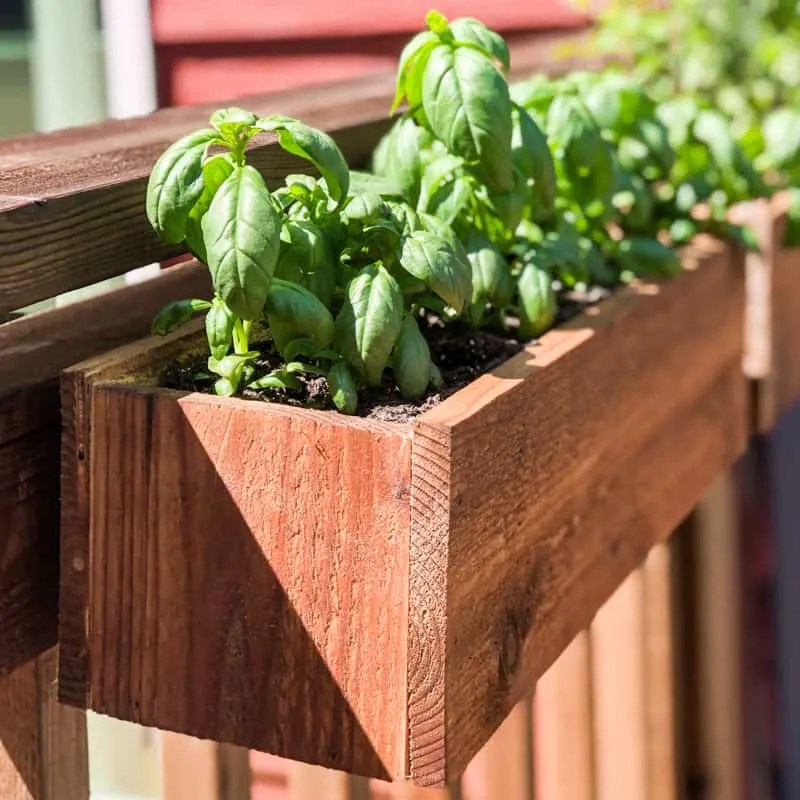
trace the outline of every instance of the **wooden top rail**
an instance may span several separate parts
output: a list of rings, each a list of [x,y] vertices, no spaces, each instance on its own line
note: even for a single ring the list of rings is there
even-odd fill
[[[161,243],[151,230],[144,214],[146,181],[155,160],[171,142],[192,129],[206,125],[210,111],[223,104],[162,110],[143,118],[110,122],[43,135],[30,135],[0,143],[0,315],[38,301],[118,275],[150,262],[168,259],[180,253],[180,248]],[[388,115],[394,80],[394,74],[385,72],[338,84],[235,100],[258,113],[284,113],[326,130],[334,137],[352,167],[363,167],[378,140],[391,123]],[[551,73],[560,44],[577,41],[581,35],[553,32],[520,40],[512,50],[516,78],[547,68]],[[274,135],[257,136],[251,148],[252,161],[273,187],[292,171],[307,170],[309,165],[284,152],[276,144]],[[575,59],[564,59],[554,64],[560,72],[574,66]]]

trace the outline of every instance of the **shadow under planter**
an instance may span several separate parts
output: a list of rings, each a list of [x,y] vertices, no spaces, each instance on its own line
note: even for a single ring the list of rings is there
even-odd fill
[[[131,345],[69,370],[63,377],[62,538],[60,699],[116,716],[375,777],[442,785],[456,778],[501,722],[655,543],[669,535],[713,481],[744,449],[748,426],[747,387],[743,374],[744,278],[741,254],[709,239],[683,255],[686,271],[677,279],[631,286],[557,330],[407,424],[376,423],[322,412],[159,389],[156,377],[169,361],[205,345],[196,330]]]

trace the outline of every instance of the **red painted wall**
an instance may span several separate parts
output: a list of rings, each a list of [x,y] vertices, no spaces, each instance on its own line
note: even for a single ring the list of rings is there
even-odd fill
[[[535,2],[487,2],[483,0],[406,0],[392,4],[380,4],[372,0],[346,0],[340,4],[326,0],[179,0],[151,0],[161,105],[177,105],[228,100],[232,97],[336,81],[369,72],[393,69],[402,46],[423,26],[425,13],[433,6],[449,17],[474,16],[507,35],[586,26],[587,18],[564,0],[539,0]]]

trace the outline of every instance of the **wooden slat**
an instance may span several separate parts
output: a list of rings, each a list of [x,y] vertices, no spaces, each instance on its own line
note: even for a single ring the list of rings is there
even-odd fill
[[[683,796],[679,781],[680,759],[677,747],[676,713],[680,700],[676,690],[676,675],[675,671],[677,640],[675,615],[678,611],[675,582],[673,575],[672,539],[653,548],[642,569],[644,584],[644,661],[648,800],[678,800]]]
[[[66,373],[62,533],[61,699],[153,726],[236,743],[361,774],[397,777],[405,774],[405,626],[408,580],[407,561],[409,438],[405,428],[251,402],[169,392],[98,388],[87,394],[89,383],[131,370],[130,347]],[[168,362],[181,342],[179,335],[150,341],[151,351]],[[108,463],[131,472],[126,480],[109,480]],[[93,512],[87,517],[85,481],[91,473]],[[127,514],[154,502],[147,515]],[[150,453],[147,465],[133,454]],[[91,435],[86,427],[91,402]],[[191,477],[181,469],[191,464]]]
[[[595,800],[594,764],[594,746],[591,681],[590,640],[588,632],[580,632],[538,682],[534,699],[534,762],[535,800]]]
[[[669,535],[717,474],[742,452],[746,436],[746,395],[741,365],[744,296],[740,266],[721,245],[709,246],[702,266],[663,284],[620,292],[593,313],[546,335],[540,342],[416,419],[412,463],[412,559],[409,701],[411,771],[417,781],[436,784],[458,775],[513,707],[655,543]]]
[[[217,752],[215,743],[186,736],[165,733],[162,737],[163,800],[219,800],[219,789],[216,756]]]
[[[56,651],[52,650],[0,681],[0,796],[5,800],[89,800],[85,715],[82,711],[59,705],[56,700]]]
[[[198,264],[183,264],[147,282],[113,291],[103,296],[0,324],[0,373],[3,377],[0,393],[0,515],[3,520],[0,542],[0,677],[55,644],[57,623],[59,461],[60,419],[57,380],[61,368],[145,333],[154,314],[165,302],[187,296],[210,296],[210,284],[206,269]]]
[[[490,800],[497,797],[506,800],[533,800],[531,701],[527,697],[516,706],[494,734],[468,765],[461,779],[461,799],[466,800]]]
[[[648,779],[646,699],[644,644],[645,640],[644,617],[644,576],[641,569],[636,569],[598,613],[591,628],[591,641],[597,800],[649,800]]]
[[[675,644],[673,612],[675,597],[673,587],[669,541],[653,547],[643,566],[631,574],[598,614],[591,628],[594,696],[594,742],[598,799],[641,800],[678,800],[675,710],[677,700],[673,660]]]
[[[744,799],[742,694],[741,685],[741,651],[738,586],[740,578],[737,511],[732,474],[727,473],[716,480],[699,505],[692,519],[694,538],[694,589],[696,596],[696,638],[694,643],[696,682],[694,697],[697,707],[695,722],[697,726],[696,752],[688,754],[694,773],[702,781],[703,797],[709,800],[739,800]]]

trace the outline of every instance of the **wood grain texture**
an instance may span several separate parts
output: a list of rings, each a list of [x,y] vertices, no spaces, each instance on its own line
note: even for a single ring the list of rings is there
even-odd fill
[[[65,398],[79,420],[91,403],[91,432],[65,426],[65,457],[78,471],[65,470],[63,530],[71,545],[62,570],[63,651],[61,699],[144,724],[247,746],[361,774],[397,777],[405,774],[405,728],[410,442],[406,428],[365,421],[345,421],[335,414],[120,385],[90,385],[122,368],[112,355],[65,377]],[[93,503],[86,527],[81,528],[86,485],[80,476],[89,470]],[[176,338],[151,343],[167,361]]]
[[[588,631],[580,632],[537,683],[533,706],[534,731],[533,735],[534,755],[533,769],[536,800],[595,800],[594,736],[593,731],[590,639]]]
[[[0,677],[55,644],[57,635],[59,472],[60,419],[57,376],[62,368],[146,333],[154,313],[165,303],[184,296],[211,296],[207,269],[195,263],[178,266],[147,282],[113,291],[105,295],[0,324],[0,509]]]
[[[676,666],[678,645],[676,616],[679,612],[676,583],[673,572],[673,539],[657,545],[651,551],[642,569],[644,585],[644,659],[648,800],[679,800],[683,792],[679,779],[680,765],[677,737],[677,709],[682,699],[677,690]]]
[[[50,650],[35,661],[30,662],[0,681],[0,796],[5,800],[89,800],[88,761],[85,715],[83,711],[58,705],[56,698],[56,650]]]
[[[596,778],[596,800],[649,800],[648,762],[646,665],[644,648],[645,642],[644,575],[640,568],[631,573],[597,614],[591,628],[591,647]]]
[[[742,452],[746,435],[746,383],[741,371],[744,293],[741,265],[725,246],[706,240],[684,256],[688,271],[673,281],[630,286],[404,426],[388,426],[321,413],[154,389],[159,367],[188,348],[202,347],[202,337],[189,333],[133,344],[70,370],[64,377],[64,449],[61,698],[134,721],[236,743],[374,777],[410,778],[421,786],[450,784],[623,580],[690,510],[713,478]]]
[[[461,800],[489,800],[494,797],[506,800],[533,800],[532,758],[533,754],[532,737],[531,702],[527,697],[517,704],[498,729],[468,765],[461,779]]]
[[[415,676],[409,670],[411,772],[416,781],[436,783],[457,776],[514,706],[656,542],[666,537],[691,508],[716,474],[742,453],[746,436],[746,392],[741,370],[744,290],[741,266],[724,246],[705,241],[704,249],[687,258],[688,270],[676,280],[622,291],[592,313],[550,333],[505,364],[418,418],[414,425],[414,440],[437,441],[436,451],[413,459],[411,506],[422,470],[448,479],[434,482],[443,498],[449,496],[449,532],[442,519],[447,508],[418,518],[426,551],[446,554],[446,583],[441,577],[440,557],[430,559],[430,584],[446,587],[447,604],[415,589],[414,576],[427,568],[412,557],[411,619],[438,620],[411,630],[410,651],[419,663],[442,663],[441,614],[447,632],[444,685],[438,684],[436,706],[415,705]],[[430,707],[447,710],[432,716]]]

